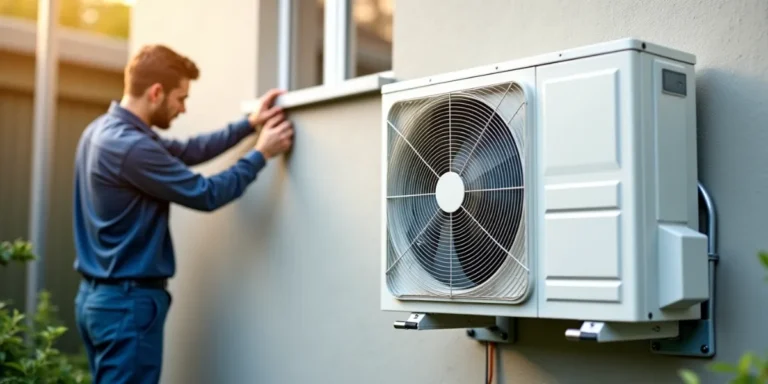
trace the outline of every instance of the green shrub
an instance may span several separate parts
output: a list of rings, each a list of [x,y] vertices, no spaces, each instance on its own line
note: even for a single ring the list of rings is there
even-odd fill
[[[86,384],[91,382],[86,360],[82,354],[75,356],[67,356],[54,347],[56,343],[68,330],[57,318],[57,308],[51,304],[50,293],[43,291],[38,294],[39,299],[31,330],[27,325],[26,316],[15,309],[11,310],[7,302],[0,301],[0,384]],[[24,263],[35,259],[29,243],[18,240],[12,243],[7,242],[0,243],[0,266],[5,266],[13,262]]]
[[[12,243],[7,241],[0,243],[0,266],[5,266],[13,262],[25,263],[36,259],[32,252],[32,245],[29,243],[21,240],[17,240]]]
[[[714,372],[723,373],[731,375],[729,384],[764,384],[768,383],[768,354],[763,357],[752,351],[746,351],[741,357],[738,363],[716,362],[709,365],[708,368]],[[685,384],[699,384],[701,379],[691,370],[685,369],[680,371],[680,375]],[[760,262],[764,268],[768,269],[768,252],[759,252],[758,257]]]

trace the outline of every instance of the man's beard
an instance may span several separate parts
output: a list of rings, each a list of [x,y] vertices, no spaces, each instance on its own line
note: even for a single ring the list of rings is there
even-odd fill
[[[151,125],[157,127],[161,129],[169,129],[172,118],[168,109],[167,104],[167,100],[164,100],[162,104],[158,108],[151,117]]]

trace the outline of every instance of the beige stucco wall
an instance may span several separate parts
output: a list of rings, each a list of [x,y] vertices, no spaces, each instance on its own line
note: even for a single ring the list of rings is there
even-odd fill
[[[171,224],[178,252],[179,272],[171,287],[175,298],[168,324],[165,379],[166,383],[470,383],[483,381],[483,347],[467,339],[462,331],[404,332],[391,328],[398,315],[379,311],[379,222],[377,193],[379,186],[380,104],[375,96],[292,111],[297,128],[296,148],[290,157],[273,161],[243,199],[213,214],[201,214],[174,206]],[[626,0],[593,2],[485,0],[481,7],[468,0],[397,1],[395,19],[394,70],[397,78],[410,78],[634,35],[697,54],[701,176],[719,205],[722,261],[718,270],[718,358],[734,361],[745,349],[764,350],[768,337],[759,330],[768,318],[765,300],[767,289],[754,255],[759,248],[767,248],[762,217],[768,217],[764,192],[768,184],[761,157],[767,139],[763,126],[768,117],[764,96],[768,91],[768,4],[764,0],[645,2]],[[213,8],[206,2],[166,0],[139,3],[135,9],[133,45],[161,40],[192,56],[202,67],[202,78],[193,86],[188,113],[176,124],[173,134],[185,135],[212,129],[237,116],[239,103],[275,80],[258,64],[257,53],[272,55],[271,39],[257,25],[274,1],[224,0]],[[523,320],[518,345],[502,347],[498,383],[551,383],[678,382],[676,370],[687,365],[700,369],[704,361],[650,355],[647,342],[606,345],[568,343],[563,339],[564,329],[580,325],[572,322]],[[228,155],[199,169],[207,174],[228,166],[249,142]],[[173,23],[165,22],[168,13],[178,14]]]

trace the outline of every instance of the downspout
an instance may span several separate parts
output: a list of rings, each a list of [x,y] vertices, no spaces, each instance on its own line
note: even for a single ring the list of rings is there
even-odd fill
[[[55,118],[57,94],[58,62],[57,29],[59,10],[59,0],[39,0],[36,39],[36,70],[34,94],[33,149],[28,233],[37,259],[29,263],[27,269],[27,286],[26,309],[28,325],[32,326],[32,319],[37,307],[37,294],[44,286],[47,237],[47,228],[50,200],[50,171],[52,167],[52,156],[55,140],[56,122]]]

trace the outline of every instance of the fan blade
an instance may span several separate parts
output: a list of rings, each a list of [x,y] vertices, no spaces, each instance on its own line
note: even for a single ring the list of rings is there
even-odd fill
[[[444,286],[449,286],[451,279],[450,255],[451,239],[450,217],[445,214],[441,214],[439,220],[439,225],[431,226],[425,233],[424,240],[414,252],[418,263],[434,278]],[[445,289],[442,287],[435,287],[436,292]]]
[[[453,287],[457,289],[468,289],[484,283],[491,277],[503,262],[505,258],[505,252],[492,242],[488,237],[471,219],[464,211],[460,210],[454,214],[454,229],[455,259]]]

